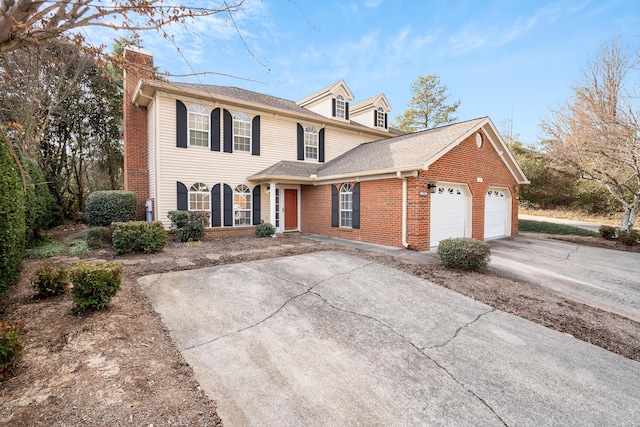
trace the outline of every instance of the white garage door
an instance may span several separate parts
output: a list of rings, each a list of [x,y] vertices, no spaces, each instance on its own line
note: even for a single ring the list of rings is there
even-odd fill
[[[485,210],[484,233],[485,239],[488,239],[505,236],[507,233],[506,229],[507,223],[507,198],[504,190],[490,189],[487,193],[485,199]]]
[[[467,197],[463,186],[442,184],[437,186],[436,192],[431,194],[430,231],[430,245],[433,247],[438,246],[440,241],[448,238],[465,237],[467,218]]]

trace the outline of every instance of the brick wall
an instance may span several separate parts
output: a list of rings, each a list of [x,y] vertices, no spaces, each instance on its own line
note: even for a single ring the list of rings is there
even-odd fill
[[[361,208],[361,229],[355,229],[336,227],[331,227],[331,185],[313,186],[302,186],[301,197],[301,231],[334,237],[398,247],[402,247],[402,182],[396,179],[373,181],[364,181],[360,183]]]
[[[429,237],[430,231],[429,226],[430,196],[421,196],[419,192],[425,192],[429,181],[445,181],[466,184],[472,193],[472,237],[480,240],[484,239],[484,203],[486,193],[491,186],[501,187],[510,191],[512,206],[512,234],[517,234],[517,217],[518,207],[515,180],[486,137],[481,148],[477,147],[474,133],[416,177],[407,179],[407,241],[410,247],[419,250],[428,250],[430,246]],[[301,193],[301,231],[334,237],[398,247],[402,247],[402,182],[399,178],[373,181],[364,181],[360,183],[361,204],[361,228],[357,230],[331,227],[331,185],[303,186]],[[483,182],[478,182],[479,176]]]
[[[132,97],[139,80],[152,78],[153,60],[152,56],[132,50],[125,50],[125,72],[123,102],[123,128],[124,150],[124,190],[135,192],[138,204],[137,211],[137,219],[145,219],[145,201],[150,197],[149,190],[148,153],[147,110],[132,103]]]
[[[205,228],[205,238],[212,239],[225,237],[236,236],[250,236],[255,235],[255,225],[250,227],[211,227]]]

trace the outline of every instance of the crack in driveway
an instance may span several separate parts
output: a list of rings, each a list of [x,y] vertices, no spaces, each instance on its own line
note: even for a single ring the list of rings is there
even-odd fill
[[[343,275],[349,274],[373,264],[373,262],[370,262],[345,272],[335,274],[327,278],[323,279],[308,287],[305,291],[295,295],[286,300],[284,303],[273,312],[261,320],[255,323],[231,332],[219,336],[203,342],[185,348],[185,352],[211,343],[227,337],[256,327],[267,321],[280,312],[283,308],[296,299],[307,294],[312,293],[313,289],[324,282]],[[289,281],[289,282],[304,286],[304,284],[282,277],[270,272],[265,272],[261,271],[262,273],[266,273],[283,280]],[[255,268],[252,265],[251,268]]]
[[[356,312],[336,306],[330,302],[319,293],[310,290],[309,292],[317,296],[326,304],[336,310],[349,314],[365,318],[378,323],[392,332],[432,362],[439,368],[445,372],[448,376],[464,390],[474,397],[486,407],[504,426],[509,426],[503,419],[491,406],[488,402],[476,393],[430,355],[425,352],[425,350],[444,347],[457,337],[460,332],[478,321],[485,316],[496,311],[494,307],[488,311],[480,314],[471,321],[459,327],[451,337],[445,343],[429,347],[420,347],[402,334],[383,321],[373,316]]]
[[[386,323],[376,317],[356,312],[336,306],[330,302],[318,292],[313,290],[318,286],[325,282],[337,277],[349,274],[374,264],[374,262],[370,262],[345,272],[335,274],[327,278],[321,280],[308,287],[305,291],[299,293],[289,298],[274,311],[262,319],[250,325],[191,346],[183,351],[188,351],[217,341],[223,338],[249,330],[262,324],[275,316],[285,308],[291,302],[305,295],[310,294],[317,296],[327,305],[335,310],[356,316],[365,318],[381,325],[399,337],[444,372],[457,384],[464,390],[476,399],[492,413],[504,426],[509,426],[496,411],[491,406],[487,401],[477,394],[434,358],[425,351],[436,348],[441,348],[447,345],[459,335],[461,331],[467,328],[477,322],[484,316],[497,310],[493,308],[486,312],[481,313],[472,320],[461,326],[455,331],[453,335],[442,344],[421,348],[409,339]],[[261,271],[283,280],[300,285],[304,284],[287,278],[281,277],[274,273]]]

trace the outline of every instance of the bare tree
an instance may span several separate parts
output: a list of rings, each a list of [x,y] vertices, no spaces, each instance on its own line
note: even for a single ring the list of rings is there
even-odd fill
[[[635,96],[627,90],[627,84],[630,76],[639,62],[637,55],[627,47],[623,47],[614,41],[603,47],[594,60],[590,62],[584,72],[584,80],[581,86],[576,87],[573,100],[551,111],[551,118],[541,124],[549,138],[546,142],[547,151],[579,172],[583,179],[594,181],[608,190],[621,206],[624,212],[621,224],[621,231],[628,231],[632,229],[637,219],[640,206],[640,124]]]
[[[32,0],[2,0],[0,11],[0,54],[28,46],[45,45],[73,42],[80,44],[84,41],[81,33],[72,31],[84,27],[95,26],[136,31],[158,29],[170,23],[184,23],[185,19],[212,15],[223,12],[236,12],[245,0],[234,0],[231,4],[224,0],[220,8],[193,7],[182,4],[169,5],[161,0],[118,0],[105,2],[98,0],[64,0],[54,1]]]

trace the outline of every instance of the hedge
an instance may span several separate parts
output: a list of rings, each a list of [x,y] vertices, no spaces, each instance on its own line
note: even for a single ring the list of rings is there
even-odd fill
[[[86,211],[85,215],[88,224],[92,226],[107,226],[114,222],[124,222],[136,220],[137,199],[133,192],[113,190],[114,191],[95,191],[88,196],[86,203]]]
[[[0,234],[0,295],[4,293],[7,288],[18,281],[20,274],[24,249],[26,224],[25,219],[25,201],[24,190],[21,173],[15,160],[7,145],[4,134],[0,131],[0,230],[3,230]]]
[[[112,243],[116,254],[122,254],[134,252],[156,253],[162,251],[167,242],[167,232],[161,222],[157,221],[152,222],[132,221],[131,222],[113,223],[114,230],[112,236]]]
[[[440,241],[438,246],[437,251],[441,264],[450,268],[465,270],[476,271],[487,266],[490,258],[490,247],[488,243],[470,238],[451,238]]]

